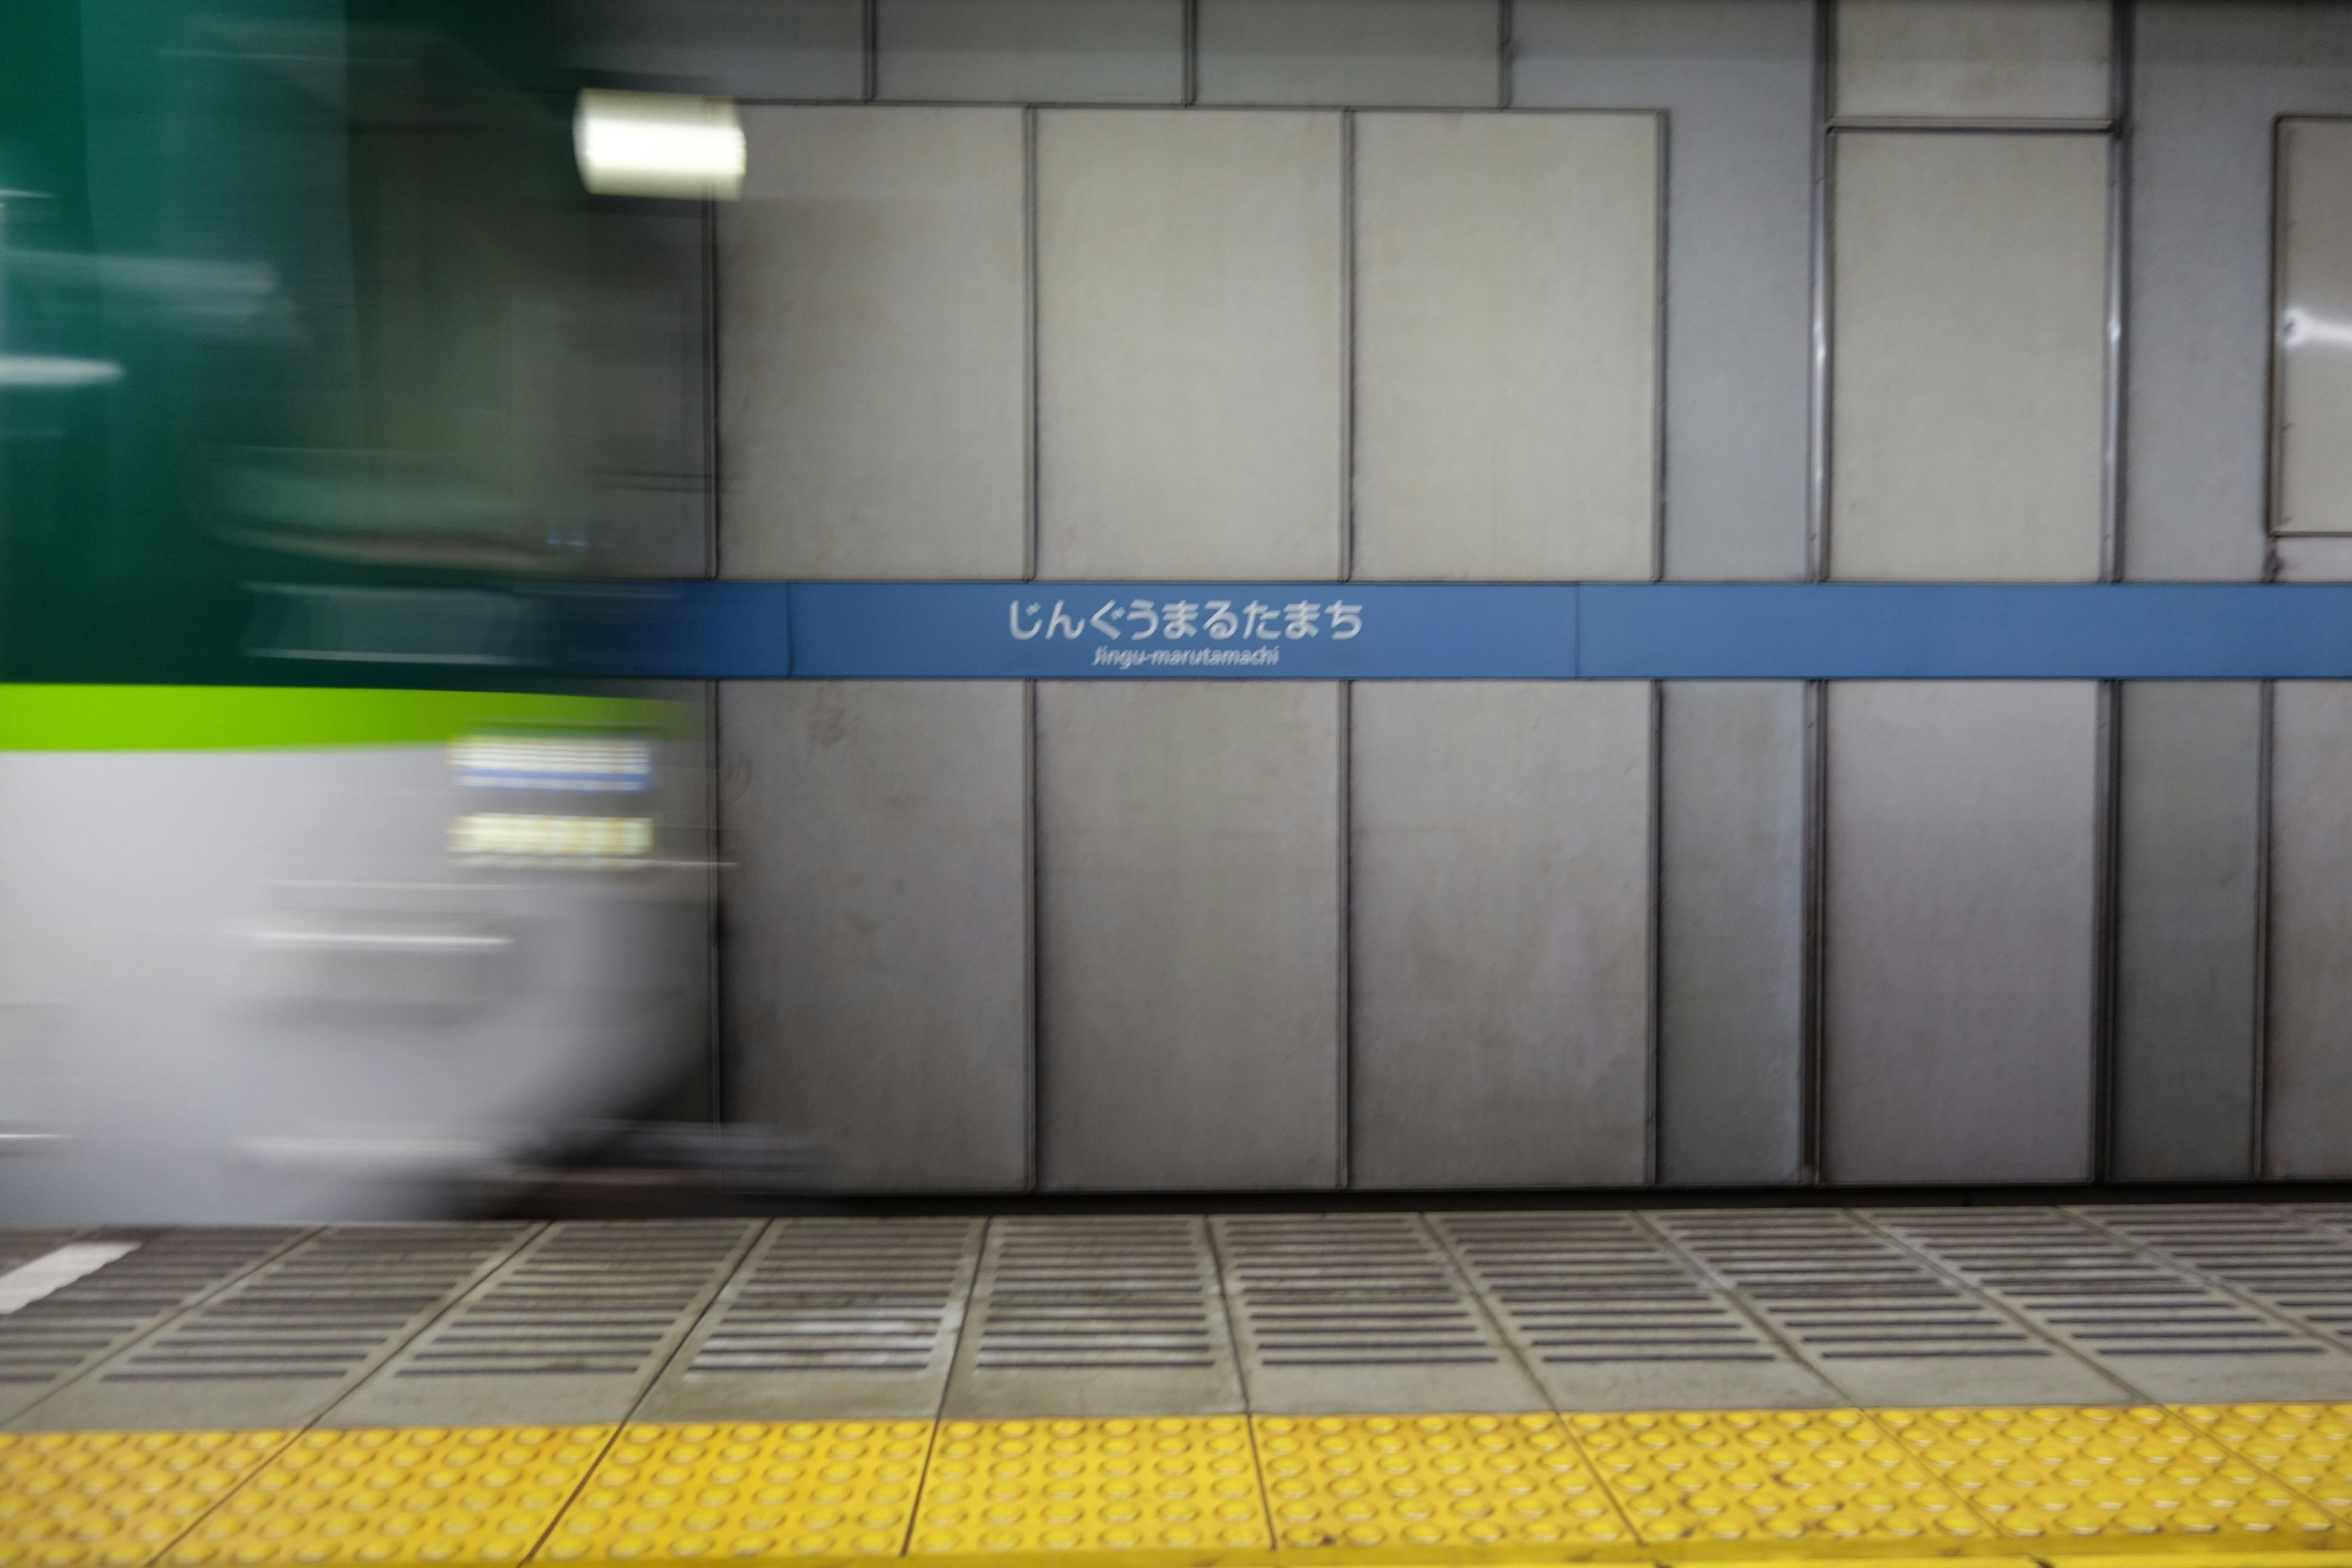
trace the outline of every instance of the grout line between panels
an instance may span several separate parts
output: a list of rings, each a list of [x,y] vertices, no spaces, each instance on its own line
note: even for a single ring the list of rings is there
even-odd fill
[[[1900,1235],[1857,1210],[1841,1210],[1859,1227],[1906,1255],[1953,1289],[1982,1304],[1990,1312],[2010,1322],[2032,1341],[2087,1368],[2092,1373],[2132,1396],[2137,1403],[2152,1405],[2162,1403],[2126,1379],[2119,1372],[2105,1366],[2072,1344],[2044,1331],[2018,1309],[1993,1295],[1990,1290],[1978,1287]]]

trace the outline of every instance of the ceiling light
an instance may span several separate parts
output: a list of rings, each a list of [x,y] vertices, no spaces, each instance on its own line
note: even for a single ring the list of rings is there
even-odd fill
[[[730,200],[739,196],[746,164],[745,140],[731,99],[591,89],[581,92],[575,120],[575,151],[584,184],[594,194]]]

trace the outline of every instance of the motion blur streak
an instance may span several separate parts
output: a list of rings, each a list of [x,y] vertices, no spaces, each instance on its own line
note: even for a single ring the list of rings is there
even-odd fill
[[[703,209],[593,197],[582,184],[557,23],[539,7],[404,0],[17,0],[0,12],[0,1223],[399,1216],[466,1205],[485,1180],[572,1154],[593,1124],[703,1114],[709,860],[699,693],[591,685],[564,653],[595,636],[590,578],[702,575],[709,557],[700,374]],[[729,129],[732,117],[690,99],[697,124]]]

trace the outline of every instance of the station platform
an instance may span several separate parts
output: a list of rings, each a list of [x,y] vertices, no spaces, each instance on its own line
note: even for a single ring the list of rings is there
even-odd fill
[[[968,1215],[0,1232],[0,1568],[339,1563],[642,1563],[886,1555],[1253,1565],[1967,1558],[2352,1564],[2352,1205],[2026,1206]]]

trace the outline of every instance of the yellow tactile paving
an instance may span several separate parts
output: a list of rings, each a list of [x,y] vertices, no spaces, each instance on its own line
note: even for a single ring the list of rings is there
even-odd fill
[[[1258,1417],[1255,1424],[1256,1445],[1278,1547],[1538,1543],[1599,1544],[1631,1542],[1630,1530],[1556,1415]]]
[[[289,1432],[0,1433],[0,1565],[70,1568],[82,1564],[131,1568],[148,1563],[290,1440]]]
[[[917,1552],[1031,1549],[1265,1547],[1271,1538],[1247,1424],[1242,1416],[1147,1419],[947,1422],[939,1426],[922,1489],[910,1546]]]
[[[1697,1412],[1570,1416],[1568,1425],[1644,1542],[1879,1541],[1892,1547],[1935,1547],[1993,1533],[1951,1492],[1859,1410]]]
[[[2352,1551],[2221,1543],[2210,1541],[2155,1542],[2136,1552],[2087,1542],[2066,1545],[2053,1543],[2024,1562],[2033,1568],[2352,1568]],[[1966,1568],[1995,1568],[1996,1560],[1974,1560]]]
[[[2337,1526],[2326,1512],[2165,1409],[2146,1406],[1932,1409],[1874,1411],[1874,1418],[1895,1435],[2007,1537],[2032,1540],[2117,1536],[2228,1535],[2322,1543]]]
[[[1500,1563],[1517,1548],[1550,1562],[1836,1559],[1843,1566],[1962,1553],[1974,1563],[2120,1568],[2352,1565],[2352,1405],[2271,1404],[2218,1406],[1998,1408],[947,1422],[818,1422],[247,1433],[0,1434],[0,1568],[222,1568],[309,1563],[595,1563],[1158,1549],[1270,1564],[1292,1552],[1345,1563]]]
[[[625,1427],[603,1458],[538,1555],[556,1561],[729,1558],[794,1554],[897,1554],[904,1551],[932,1431],[931,1422],[810,1422],[778,1424],[640,1425]]]
[[[2346,1523],[2352,1524],[2352,1404],[2263,1404],[2179,1407],[2176,1414],[2272,1476],[2293,1487]]]
[[[552,1524],[614,1432],[611,1426],[313,1430],[296,1439],[188,1533],[164,1560],[171,1564],[240,1565],[287,1563],[515,1562],[526,1555]]]

